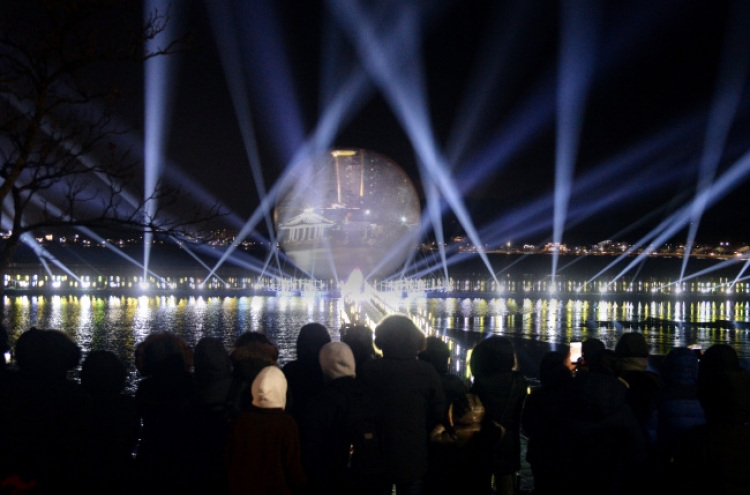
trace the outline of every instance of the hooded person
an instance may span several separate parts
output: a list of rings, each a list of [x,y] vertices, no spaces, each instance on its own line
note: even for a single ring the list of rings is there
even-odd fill
[[[739,360],[735,350],[727,344],[716,344],[707,349],[700,360],[697,382],[697,395],[706,415],[706,423],[693,428],[684,433],[674,456],[673,464],[675,471],[670,492],[691,495],[708,493],[739,494],[750,494],[750,478],[747,467],[750,462],[750,427],[748,423],[750,408],[750,376],[739,364]]]
[[[145,338],[141,347],[141,370],[145,377],[139,382],[135,398],[142,425],[141,438],[136,457],[136,463],[142,477],[145,493],[163,493],[167,491],[190,493],[195,491],[199,460],[196,438],[196,399],[194,379],[189,370],[193,363],[193,355],[183,338],[169,332],[155,332]]]
[[[377,357],[373,343],[374,337],[373,331],[368,327],[361,325],[356,325],[342,329],[341,341],[350,347],[354,356],[357,368],[360,369],[365,362]]]
[[[248,331],[239,336],[235,342],[230,357],[233,368],[232,378],[226,405],[226,412],[230,417],[234,417],[251,405],[252,397],[250,390],[253,382],[257,375],[264,367],[276,365],[279,355],[278,349],[262,332]]]
[[[259,494],[292,494],[304,488],[307,482],[301,463],[299,432],[296,422],[285,410],[286,404],[287,382],[283,372],[277,366],[267,366],[259,372],[251,386],[252,404],[233,421],[226,446],[225,456],[230,492],[234,494],[254,493]]]
[[[383,353],[383,358],[369,361],[364,364],[359,377],[378,393],[383,405],[384,442],[388,464],[388,483],[396,485],[397,493],[417,493],[421,491],[428,466],[428,433],[444,418],[445,398],[440,378],[432,365],[416,358],[424,343],[425,335],[408,316],[402,315],[391,315],[380,321],[375,330],[375,344]]]
[[[693,350],[685,347],[678,347],[673,349],[668,353],[661,366],[661,374],[666,387],[661,391],[659,403],[657,438],[657,447],[661,463],[670,463],[681,435],[686,431],[705,422],[705,413],[698,399],[697,384],[699,361]]]
[[[324,380],[318,357],[321,348],[332,340],[326,327],[318,323],[309,323],[301,327],[296,343],[297,359],[286,364],[282,369],[289,385],[290,402],[288,406],[288,411],[300,424],[307,401],[323,388]]]
[[[232,363],[222,341],[214,337],[204,337],[196,345],[194,355],[194,374],[196,387],[197,411],[196,437],[199,460],[196,471],[198,478],[199,493],[228,493],[228,487],[222,457],[227,430],[227,400],[232,381]]]
[[[426,361],[434,366],[440,378],[446,400],[446,415],[447,409],[454,401],[461,399],[468,392],[468,388],[460,378],[450,372],[449,365],[451,354],[448,344],[443,341],[440,337],[430,336],[425,339],[425,349],[420,352],[418,356],[420,360]]]
[[[5,480],[14,475],[25,483],[34,484],[43,493],[67,493],[79,489],[85,481],[85,440],[89,434],[88,412],[90,399],[82,386],[67,378],[67,373],[78,365],[81,355],[80,347],[63,331],[31,328],[20,335],[15,344],[14,354],[19,370],[14,379],[0,382],[0,436],[4,444],[0,452],[0,480]]]
[[[493,473],[498,493],[504,495],[515,493],[517,474],[521,466],[520,459],[521,451],[520,428],[522,410],[527,391],[527,384],[523,375],[517,371],[517,357],[511,340],[503,336],[492,336],[483,340],[474,347],[470,361],[470,367],[474,380],[470,392],[477,395],[486,408],[487,416],[505,429],[505,433],[496,448],[493,464]],[[486,484],[490,484],[491,473],[485,473]]]
[[[664,383],[660,376],[648,369],[649,347],[642,333],[634,332],[622,334],[615,347],[615,353],[620,361],[621,376],[629,385],[627,401],[638,421],[644,430],[651,445],[655,445],[657,425],[658,402]]]
[[[88,462],[87,487],[90,493],[125,494],[134,491],[133,481],[134,469],[132,457],[140,436],[140,420],[134,398],[123,393],[126,386],[127,371],[124,363],[111,351],[95,350],[89,352],[81,367],[80,377],[81,385],[88,393],[91,399],[91,406],[88,414],[89,422],[89,435],[87,439],[87,458]]]

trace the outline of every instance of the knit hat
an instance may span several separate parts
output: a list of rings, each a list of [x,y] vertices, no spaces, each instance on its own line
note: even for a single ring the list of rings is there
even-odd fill
[[[277,366],[268,366],[263,368],[252,383],[251,391],[253,399],[252,403],[255,407],[268,409],[275,408],[280,408],[284,410],[286,403],[287,382],[283,372]]]
[[[647,358],[649,355],[649,348],[644,336],[642,334],[635,332],[630,333],[624,333],[620,338],[615,347],[615,353],[620,358],[626,358],[630,357],[637,358]]]
[[[354,377],[356,368],[355,362],[352,350],[347,344],[340,342],[330,342],[322,347],[319,354],[319,360],[324,375],[330,379],[335,379],[343,377]]]

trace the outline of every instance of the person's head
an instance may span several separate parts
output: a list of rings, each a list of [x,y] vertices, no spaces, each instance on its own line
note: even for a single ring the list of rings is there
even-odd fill
[[[141,370],[144,376],[153,376],[186,372],[193,366],[193,356],[186,342],[181,338],[171,333],[165,332],[158,332],[150,334],[144,341],[141,349],[142,355],[142,361]]]
[[[263,334],[259,332],[248,331],[240,335],[236,340],[230,356],[234,363],[247,359],[256,359],[268,362],[268,365],[276,365],[279,355],[278,348]]]
[[[569,351],[558,351],[549,352],[544,355],[540,363],[540,382],[543,388],[553,388],[567,384],[573,378],[570,366]]]
[[[514,348],[511,340],[506,337],[500,336],[491,336],[482,341],[474,347],[470,360],[470,365],[472,373],[475,377],[483,377],[512,371],[516,365],[516,358]]]
[[[450,403],[448,412],[450,424],[454,426],[467,425],[465,426],[481,424],[485,416],[485,409],[481,401],[477,395],[473,394],[462,394]]]
[[[296,343],[297,355],[297,359],[303,361],[308,361],[317,362],[319,352],[322,347],[331,341],[330,335],[325,326],[319,323],[309,323],[301,327]]]
[[[354,355],[357,365],[360,366],[366,361],[374,358],[376,354],[373,344],[374,336],[373,331],[368,327],[360,325],[356,325],[342,330],[341,341],[347,344],[351,349]]]
[[[127,371],[125,366],[119,358],[111,351],[100,350],[90,351],[84,360],[81,369],[80,377],[82,386],[91,396],[96,398],[116,395],[122,392],[126,386]]]
[[[203,337],[196,345],[194,355],[194,373],[197,382],[206,382],[225,379],[231,376],[232,370],[232,366],[231,361],[222,341],[214,337]]]
[[[699,366],[698,358],[693,350],[685,347],[677,347],[670,350],[661,365],[660,373],[664,381],[667,386],[694,386],[697,381]]]
[[[581,349],[581,355],[585,364],[588,364],[591,359],[596,359],[595,355],[600,352],[606,349],[605,344],[600,339],[594,338],[588,338],[582,342]]]
[[[354,377],[356,374],[356,366],[354,356],[349,346],[342,342],[329,342],[322,347],[319,354],[319,362],[325,378],[328,380],[332,380],[344,377]]]
[[[20,372],[27,376],[31,376],[36,378],[53,379],[65,378],[68,371],[77,367],[81,357],[81,349],[67,334],[58,330],[40,330],[33,327],[21,335],[15,345],[15,356]]]
[[[375,345],[382,351],[385,358],[409,359],[416,359],[419,352],[422,349],[425,338],[424,334],[414,323],[411,319],[403,315],[389,315],[378,324],[375,330]]]
[[[748,423],[750,419],[750,376],[741,368],[736,352],[731,346],[724,344],[717,344],[708,348],[700,360],[697,385],[698,398],[704,410],[708,424],[731,424],[736,425]]]
[[[599,373],[611,376],[619,377],[621,373],[621,366],[619,358],[616,356],[615,351],[608,349],[603,350],[594,354],[592,358],[586,362],[590,372]]]
[[[252,404],[256,407],[265,409],[276,408],[284,409],[286,404],[287,382],[284,374],[277,366],[267,366],[260,371],[252,383],[251,390],[253,400]]]
[[[264,334],[257,332],[245,332],[237,338],[230,356],[234,369],[233,373],[235,379],[252,385],[252,383],[262,368],[269,366],[275,366],[277,362],[279,354],[278,349]]]
[[[734,348],[727,344],[714,344],[705,351],[700,360],[700,375],[721,373],[742,371],[738,356]]]
[[[426,338],[425,343],[425,348],[419,354],[419,359],[428,362],[434,366],[437,372],[442,374],[448,372],[448,363],[450,356],[450,350],[448,346],[440,337],[431,336]]]
[[[644,336],[640,333],[636,332],[631,332],[622,334],[615,347],[615,352],[618,358],[648,358],[649,354],[649,348]]]

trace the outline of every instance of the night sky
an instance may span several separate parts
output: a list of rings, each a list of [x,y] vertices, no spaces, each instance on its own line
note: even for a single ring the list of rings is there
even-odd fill
[[[407,171],[425,200],[419,165],[422,161],[400,117],[419,110],[418,94],[425,98],[428,125],[419,131],[428,134],[461,193],[475,225],[490,244],[506,242],[541,242],[550,239],[558,130],[561,40],[563,36],[560,2],[534,1],[505,2],[413,1],[355,2],[361,16],[356,24],[343,13],[348,2],[230,1],[232,23],[224,22],[222,32],[239,47],[240,61],[228,69],[243,76],[242,92],[248,100],[260,162],[268,191],[305,139],[312,136],[338,89],[357,71],[364,75],[365,87],[349,105],[330,146],[372,149],[393,159]],[[746,68],[750,60],[750,43],[743,34],[731,39],[730,21],[741,22],[749,16],[729,1],[628,0],[587,3],[586,25],[582,51],[591,57],[572,57],[578,67],[565,73],[591,77],[578,89],[582,99],[580,134],[573,133],[577,150],[564,242],[593,243],[607,238],[632,242],[694,198],[706,137],[719,121],[730,123],[723,143],[716,179],[750,148]],[[224,2],[183,0],[174,4],[173,19],[192,34],[191,48],[177,56],[168,91],[175,99],[168,130],[167,158],[173,167],[193,179],[237,215],[225,220],[236,228],[258,207],[258,198],[211,20],[212,10]],[[697,242],[750,241],[746,174],[703,215]],[[362,59],[369,33],[375,33],[399,79],[375,71]],[[382,87],[383,81],[409,82],[407,111],[394,111],[394,101]],[[131,101],[121,115],[137,130],[143,126],[142,106]],[[143,74],[138,67],[120,79],[138,99]],[[448,235],[462,231],[449,208],[443,215]],[[711,114],[717,97],[733,103]],[[721,79],[720,60],[727,49],[729,61]],[[736,98],[720,98],[739,86]],[[684,243],[685,228],[673,240]]]

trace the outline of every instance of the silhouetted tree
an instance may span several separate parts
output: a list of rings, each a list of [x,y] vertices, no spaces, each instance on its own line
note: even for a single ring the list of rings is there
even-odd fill
[[[0,3],[0,189],[2,211],[2,229],[11,231],[10,236],[0,241],[0,277],[4,274],[14,252],[24,238],[42,230],[81,226],[136,230],[159,234],[190,235],[204,222],[218,214],[217,208],[191,207],[188,215],[169,217],[162,214],[183,197],[178,189],[160,184],[148,198],[138,188],[138,159],[128,147],[116,144],[117,138],[127,130],[113,115],[114,105],[125,93],[111,74],[122,64],[142,62],[153,57],[170,54],[186,47],[187,36],[172,39],[159,46],[154,42],[167,26],[168,12],[153,11],[144,16],[127,0],[8,0]],[[160,210],[147,216],[145,205],[150,201],[157,201]]]

